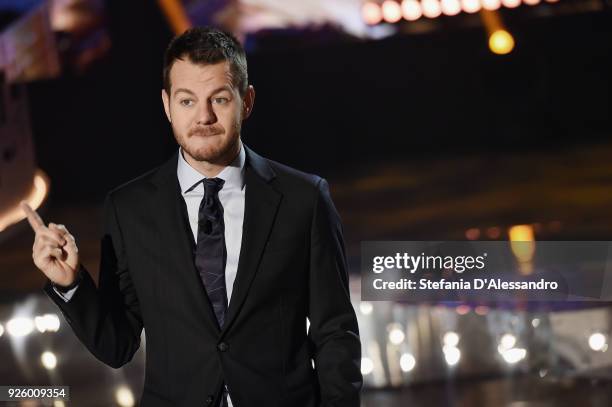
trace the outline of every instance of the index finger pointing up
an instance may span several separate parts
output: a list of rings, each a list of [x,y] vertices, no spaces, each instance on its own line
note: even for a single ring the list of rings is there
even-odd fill
[[[31,208],[27,202],[23,201],[20,204],[21,209],[25,212],[28,221],[35,233],[41,228],[46,227],[42,219],[36,211]]]

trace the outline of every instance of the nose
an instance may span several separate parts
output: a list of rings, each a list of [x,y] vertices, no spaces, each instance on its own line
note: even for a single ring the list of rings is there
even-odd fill
[[[214,124],[217,120],[215,113],[212,107],[212,103],[208,102],[200,104],[199,108],[197,112],[197,121],[196,119],[197,124],[206,125]]]

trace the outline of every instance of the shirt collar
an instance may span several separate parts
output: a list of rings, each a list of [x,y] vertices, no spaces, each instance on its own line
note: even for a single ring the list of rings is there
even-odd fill
[[[233,189],[235,188],[241,190],[244,186],[244,167],[246,154],[242,143],[240,140],[240,149],[239,153],[234,160],[219,173],[216,177],[224,180],[223,190]],[[177,170],[177,176],[183,195],[191,189],[197,184],[201,182],[206,176],[202,174],[190,165],[184,158],[182,148],[179,146]]]

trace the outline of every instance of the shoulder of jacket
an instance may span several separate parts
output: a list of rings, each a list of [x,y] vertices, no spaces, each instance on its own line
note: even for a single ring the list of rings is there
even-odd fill
[[[159,166],[158,166],[134,178],[115,187],[109,191],[107,195],[115,201],[127,199],[130,200],[135,198],[145,192],[149,192],[152,190],[151,177],[159,171]]]

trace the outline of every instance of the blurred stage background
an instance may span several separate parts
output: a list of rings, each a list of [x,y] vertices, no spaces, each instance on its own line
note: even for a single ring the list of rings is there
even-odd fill
[[[160,97],[162,53],[170,38],[191,24],[212,24],[232,31],[246,43],[251,81],[257,91],[256,109],[243,130],[243,141],[262,155],[327,178],[344,224],[352,275],[352,299],[359,318],[363,348],[364,406],[498,406],[527,407],[612,405],[612,352],[609,348],[612,319],[610,304],[537,303],[512,306],[495,304],[456,304],[416,305],[359,301],[359,243],[364,240],[612,240],[612,1],[600,0],[408,0],[400,1],[327,0],[130,0],[1,0],[0,5],[0,66],[3,72],[0,117],[0,384],[71,385],[72,402],[21,406],[137,406],[143,380],[145,340],[133,362],[118,371],[104,366],[88,353],[41,290],[44,278],[31,262],[32,233],[15,205],[27,198],[48,222],[63,222],[76,237],[86,267],[97,273],[102,198],[108,190],[160,164],[177,148],[163,113]]]

